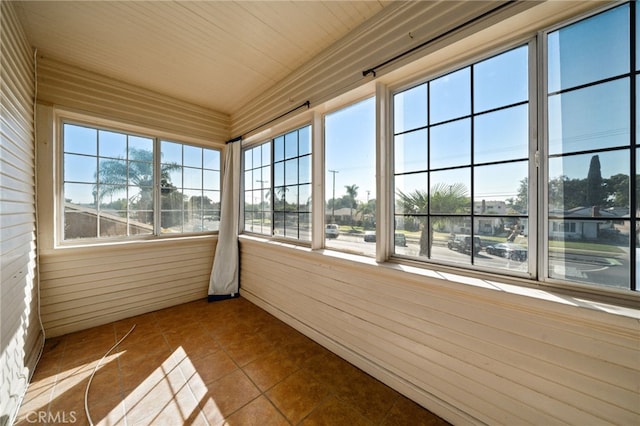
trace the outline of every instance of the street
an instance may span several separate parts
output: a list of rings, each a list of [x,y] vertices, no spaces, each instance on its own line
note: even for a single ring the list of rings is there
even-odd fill
[[[595,252],[591,255],[573,256],[569,253],[552,253],[549,264],[550,274],[553,278],[604,285],[620,288],[628,288],[629,272],[629,264],[628,255],[607,257],[601,253]],[[350,235],[342,233],[337,239],[326,239],[327,248],[364,254],[370,256],[375,256],[376,242],[365,242],[362,234]],[[528,262],[522,262],[488,254],[483,250],[474,256],[474,264],[490,269],[517,271],[523,273],[527,272]],[[432,260],[471,266],[471,255],[451,250],[442,245],[434,245],[432,249]],[[394,251],[398,255],[405,256],[419,258],[419,246],[417,241],[408,238],[406,247],[396,246]]]

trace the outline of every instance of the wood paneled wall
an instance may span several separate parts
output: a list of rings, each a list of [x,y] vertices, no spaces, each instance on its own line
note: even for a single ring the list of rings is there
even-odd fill
[[[34,136],[33,130],[34,68],[33,54],[10,2],[0,2],[0,79],[1,83],[0,100],[0,278],[0,425],[11,424],[16,413],[44,342],[38,318],[37,300],[36,231]]]
[[[175,134],[203,139],[214,144],[221,144],[229,138],[230,119],[227,115],[147,90],[47,58],[38,57],[38,103],[60,106],[80,112],[87,112],[105,118],[168,132]]]
[[[291,246],[244,237],[241,241],[241,294],[361,368],[455,424],[636,424],[640,419],[639,391],[640,367],[638,361],[640,334],[638,318],[615,314],[569,297],[564,299],[539,291],[504,291],[509,287],[477,282],[483,286],[453,281],[451,274],[411,272],[409,267],[376,265],[372,260],[359,262]]]
[[[188,239],[167,239],[159,241],[61,249],[43,255],[40,262],[42,286],[41,300],[43,320],[48,336],[56,336],[148,312],[207,297],[208,284],[215,250],[216,237],[201,237]]]

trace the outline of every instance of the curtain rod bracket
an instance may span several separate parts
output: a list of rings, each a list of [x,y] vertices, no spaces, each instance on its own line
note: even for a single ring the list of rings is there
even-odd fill
[[[367,77],[369,74],[373,74],[374,79],[376,76],[376,72],[374,68],[370,68],[372,69],[368,69],[362,72],[363,76],[363,77]]]
[[[238,136],[236,137],[228,140],[224,143],[227,144],[237,142],[242,140],[242,136]]]

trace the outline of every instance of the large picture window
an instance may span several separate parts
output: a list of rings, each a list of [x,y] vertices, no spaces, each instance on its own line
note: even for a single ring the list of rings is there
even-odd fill
[[[528,46],[524,45],[395,94],[393,100],[395,232],[405,234],[406,245],[395,245],[395,254],[412,258],[423,258],[438,262],[468,265],[529,273],[528,251],[529,107],[529,81]]]
[[[244,150],[244,231],[290,239],[311,242],[311,186],[312,156],[310,126],[306,126],[276,137],[269,141]]]
[[[392,96],[393,126],[393,186],[394,222],[388,226],[406,236],[407,247],[394,246],[393,256],[530,277],[543,281],[630,290],[638,290],[638,252],[640,248],[638,146],[640,107],[638,22],[637,5],[633,2],[617,5],[583,19],[544,33],[538,43],[523,45],[411,87],[398,90]],[[538,102],[530,97],[532,93],[544,94]],[[542,58],[543,64],[532,63],[532,58]],[[535,46],[542,54],[530,51]]]
[[[220,151],[174,142],[162,142],[162,150],[158,148],[160,140],[154,137],[66,122],[62,125],[63,155],[63,240],[102,239],[157,235],[161,233],[182,233],[212,231],[218,230],[220,202]]]

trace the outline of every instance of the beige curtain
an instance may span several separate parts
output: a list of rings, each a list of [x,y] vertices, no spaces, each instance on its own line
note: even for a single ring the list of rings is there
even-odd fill
[[[239,296],[239,257],[238,234],[240,209],[241,141],[227,144],[225,151],[225,163],[223,185],[221,197],[221,210],[218,240],[211,274],[208,295],[208,301],[222,300]]]

